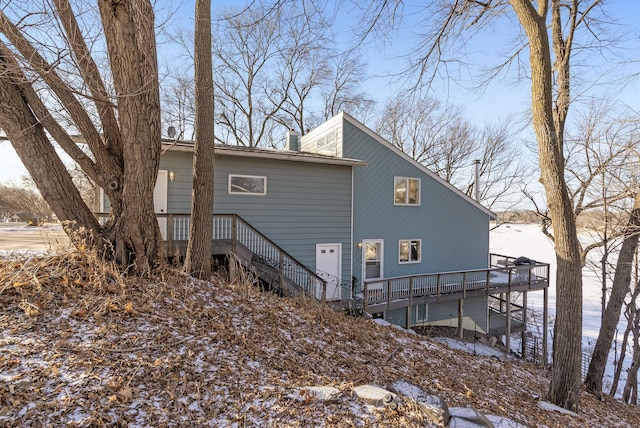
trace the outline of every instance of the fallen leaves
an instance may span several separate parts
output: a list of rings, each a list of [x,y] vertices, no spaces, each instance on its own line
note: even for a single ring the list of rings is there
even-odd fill
[[[535,392],[546,390],[546,374],[531,366],[475,356],[359,318],[349,318],[311,301],[283,299],[246,284],[196,281],[169,269],[151,279],[122,278],[117,272],[73,255],[26,261],[0,261],[0,284],[21,284],[7,287],[0,295],[0,425],[37,421],[46,426],[207,426],[307,426],[311,423],[329,426],[425,426],[422,416],[414,409],[375,411],[350,399],[352,388],[365,382],[387,385],[401,376],[444,398],[450,406],[472,406],[487,412],[510,417],[530,426],[566,427],[577,426],[632,426],[639,416],[638,409],[616,403],[599,403],[584,395],[584,413],[576,420],[537,409]],[[337,390],[335,398],[324,403],[306,394],[300,402],[286,397],[295,389],[329,385]],[[35,308],[39,311],[37,317],[26,313]],[[30,280],[36,274],[40,287]]]

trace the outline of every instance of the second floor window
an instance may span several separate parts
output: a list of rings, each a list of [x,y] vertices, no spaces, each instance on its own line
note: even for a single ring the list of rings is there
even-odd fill
[[[398,177],[394,177],[394,205],[420,205],[420,179],[416,178]]]

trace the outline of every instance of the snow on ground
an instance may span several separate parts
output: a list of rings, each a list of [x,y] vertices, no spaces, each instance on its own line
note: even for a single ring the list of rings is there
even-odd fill
[[[490,232],[490,252],[517,257],[524,256],[540,262],[550,263],[549,312],[551,320],[555,317],[556,309],[556,262],[553,242],[543,234],[539,224],[503,224]],[[596,250],[589,254],[589,261],[583,271],[583,348],[587,356],[593,348],[600,328],[602,287],[600,270],[593,267],[599,265],[599,260],[601,256]],[[528,306],[542,314],[543,295],[542,291],[528,293]],[[605,375],[605,387],[613,377],[614,352],[610,352],[609,363]],[[586,231],[579,234],[580,241],[584,245],[593,242],[593,238]],[[619,324],[618,330],[623,333],[625,326],[624,316]],[[618,334],[618,347],[621,342],[622,334]],[[550,341],[553,334],[552,327],[550,325]],[[621,385],[624,385],[625,373],[623,373]]]
[[[0,223],[3,227],[0,227],[0,233],[5,232],[12,232],[35,231],[63,231],[61,224],[46,224],[39,226],[33,226],[23,223],[18,223],[15,225],[12,223]]]
[[[433,338],[434,341],[445,344],[450,348],[460,350],[475,355],[479,355],[489,357],[494,357],[502,359],[515,358],[515,357],[506,354],[499,349],[494,347],[487,346],[476,341],[472,342],[466,342],[446,337]]]

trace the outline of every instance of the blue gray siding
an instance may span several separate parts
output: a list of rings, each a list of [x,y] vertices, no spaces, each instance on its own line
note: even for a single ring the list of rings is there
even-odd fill
[[[382,239],[384,243],[384,277],[485,268],[488,266],[489,241],[489,215],[476,206],[460,193],[435,178],[395,149],[377,140],[374,136],[347,120],[336,117],[324,125],[328,130],[342,124],[342,131],[336,134],[342,137],[338,142],[338,153],[347,158],[366,160],[368,168],[354,168],[354,238],[353,271],[359,285],[362,278],[362,250],[356,244],[366,239]],[[394,180],[396,176],[421,179],[420,206],[394,206]],[[465,300],[465,317],[471,318],[482,330],[487,326],[487,303],[485,297]],[[409,240],[420,239],[422,246],[420,263],[400,264],[398,260],[399,240]],[[452,319],[457,323],[457,302],[434,304],[428,306],[428,322]],[[386,312],[384,317],[392,322],[403,325],[406,321],[406,309]],[[303,138],[302,149],[314,151],[313,143],[316,139],[314,134]],[[415,321],[416,308],[412,312],[412,325]]]
[[[378,142],[348,121],[344,121],[343,140],[345,157],[363,159],[368,162],[368,167],[354,169],[354,242],[360,242],[364,239],[384,239],[384,277],[481,268],[487,267],[489,243],[489,216],[388,147]],[[412,177],[421,179],[421,206],[394,206],[394,176]],[[422,239],[421,263],[398,264],[398,243],[399,239]],[[361,250],[354,253],[354,275],[361,279]]]
[[[352,166],[216,155],[214,178],[214,212],[222,214],[237,214],[282,248],[308,267],[315,269],[315,244],[320,243],[342,243],[342,271],[343,281],[351,283],[351,190]],[[160,168],[175,171],[175,181],[168,186],[168,213],[190,213],[192,172],[192,154],[188,152],[169,152],[162,157]],[[228,174],[267,176],[267,195],[229,195],[228,190]]]

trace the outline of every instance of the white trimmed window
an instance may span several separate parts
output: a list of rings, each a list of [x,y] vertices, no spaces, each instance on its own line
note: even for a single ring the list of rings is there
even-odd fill
[[[420,179],[416,178],[400,177],[394,177],[394,205],[420,205],[420,190],[421,184]]]
[[[399,240],[399,263],[403,264],[408,263],[419,263],[421,260],[421,239],[417,239],[413,240]]]
[[[367,280],[383,278],[383,240],[363,240],[364,248],[363,258],[364,260],[364,279]]]
[[[228,194],[249,195],[266,195],[267,191],[267,178],[264,176],[237,175],[229,174],[228,185]]]

